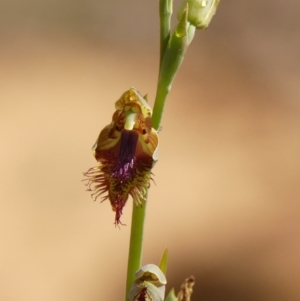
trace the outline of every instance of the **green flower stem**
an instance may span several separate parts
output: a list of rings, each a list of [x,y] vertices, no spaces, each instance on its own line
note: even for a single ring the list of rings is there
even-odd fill
[[[209,2],[213,8],[208,11],[203,4],[205,1],[197,2],[185,0],[178,14],[179,21],[172,35],[170,35],[170,25],[172,10],[173,0],[159,0],[160,27],[160,52],[159,75],[155,102],[153,110],[152,121],[152,126],[157,130],[159,129],[167,96],[171,89],[173,81],[184,58],[186,51],[194,36],[196,28],[206,28],[215,12],[219,0],[213,0]],[[142,255],[142,249],[145,217],[146,211],[146,201],[143,207],[137,206],[133,203],[130,243],[127,274],[126,291],[126,301],[130,301],[128,295],[132,285],[135,280],[135,272],[141,267]],[[161,261],[161,268],[166,272],[167,259],[168,255],[166,250]],[[171,301],[176,301],[177,299],[172,289],[166,300]],[[131,129],[135,115],[133,113],[128,120],[127,127]],[[192,17],[188,20],[189,3],[191,6]],[[146,194],[146,200],[148,195],[148,190]]]
[[[169,92],[169,87],[160,86],[158,85],[156,97],[156,101],[153,110],[153,111],[157,113],[152,117],[152,126],[157,130],[159,129],[161,122],[163,112],[165,104],[166,99]]]
[[[152,121],[153,128],[158,129],[160,125],[166,99],[172,85],[175,76],[182,62],[189,43],[188,35],[187,8],[184,12],[173,34],[170,37],[170,19],[172,11],[172,0],[160,0],[161,33],[161,46],[160,63],[161,61],[156,98],[153,110]],[[137,270],[141,267],[142,249],[144,227],[146,208],[146,202],[143,207],[137,206],[133,203],[133,207],[131,229],[130,243],[127,272],[126,293],[126,301],[130,301],[128,295],[131,287],[135,279],[134,275]],[[146,195],[146,200],[147,198],[148,192]]]
[[[170,37],[170,30],[171,18],[172,12],[173,0],[160,0],[159,5],[160,25],[160,62],[159,67],[161,67],[162,59]]]
[[[187,16],[188,10],[186,9],[183,14],[179,22],[169,40],[164,52],[160,70],[157,88],[157,92],[154,106],[153,111],[152,122],[152,126],[156,129],[158,129],[160,125],[165,104],[166,100],[168,94],[171,89],[172,84],[176,74],[183,60],[189,43],[189,39],[188,32],[189,24],[187,21]]]
[[[128,295],[131,287],[135,279],[134,275],[137,270],[141,267],[142,253],[142,246],[143,240],[144,226],[146,210],[146,201],[143,206],[138,206],[133,202],[132,220],[131,225],[131,230],[130,241],[129,252],[127,272],[126,291],[126,301],[130,301]],[[146,196],[147,199],[148,192]]]

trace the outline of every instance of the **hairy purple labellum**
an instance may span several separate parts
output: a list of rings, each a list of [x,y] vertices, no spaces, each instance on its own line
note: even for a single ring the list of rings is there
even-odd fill
[[[120,219],[124,207],[130,194],[137,205],[141,205],[145,200],[145,195],[150,183],[152,167],[157,160],[158,136],[156,130],[151,127],[151,119],[152,111],[147,102],[135,89],[132,88],[124,93],[119,100],[115,103],[116,110],[113,116],[111,124],[106,126],[101,132],[93,148],[93,152],[96,159],[101,165],[89,169],[85,174],[88,188],[88,190],[93,192],[92,196],[95,200],[102,195],[102,200],[109,199],[113,210],[116,212],[115,223],[120,224]]]

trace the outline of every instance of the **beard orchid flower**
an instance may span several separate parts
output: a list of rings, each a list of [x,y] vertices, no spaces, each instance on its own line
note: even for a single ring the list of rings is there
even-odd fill
[[[93,192],[92,196],[95,200],[102,195],[102,201],[109,199],[112,209],[115,213],[115,225],[122,224],[120,218],[124,207],[130,195],[137,206],[142,205],[145,200],[146,192],[150,185],[151,175],[151,170],[158,157],[157,151],[158,147],[158,135],[151,122],[152,110],[144,97],[136,89],[132,88],[123,94],[115,104],[115,111],[112,117],[112,122],[103,129],[100,133],[97,140],[92,149],[95,158],[99,163],[99,165],[91,168],[85,173],[88,190]]]

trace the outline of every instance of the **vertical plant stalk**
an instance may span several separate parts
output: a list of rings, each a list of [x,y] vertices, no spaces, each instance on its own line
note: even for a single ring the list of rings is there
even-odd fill
[[[182,62],[184,58],[187,48],[189,44],[192,39],[189,35],[190,30],[189,29],[190,25],[187,20],[188,12],[188,5],[183,12],[182,16],[174,31],[170,36],[167,44],[165,45],[164,52],[161,56],[160,60],[161,62],[156,95],[153,111],[152,124],[153,128],[158,129],[160,125],[167,96],[171,89],[173,81]],[[165,17],[164,12],[160,12],[160,19],[162,23]]]
[[[173,0],[160,0],[159,5],[160,25],[160,59],[159,68],[161,68],[162,61],[164,53],[168,43],[170,36],[171,17],[172,15]]]
[[[159,11],[160,15],[160,66],[156,97],[152,117],[152,127],[157,130],[160,126],[161,121],[166,99],[171,87],[174,78],[182,62],[188,45],[187,38],[187,30],[188,26],[187,17],[187,8],[173,33],[170,37],[170,20],[172,12],[172,0],[160,0],[160,7]],[[142,249],[144,228],[146,208],[146,203],[141,207],[137,207],[133,201],[130,243],[128,261],[126,287],[126,301],[130,301],[128,295],[135,278],[134,274],[141,267],[142,255]],[[146,194],[146,199],[147,201],[148,192]]]
[[[144,228],[146,211],[146,203],[141,207],[137,207],[133,201],[130,241],[129,250],[127,271],[126,290],[126,296],[125,300],[130,301],[128,296],[131,286],[135,279],[134,275],[137,270],[141,267],[142,255],[142,249]],[[159,8],[160,20],[160,69],[163,59],[164,53],[169,41],[170,35],[170,23],[172,12],[172,8],[173,0],[160,0]],[[162,111],[157,113],[153,112],[152,121],[153,126],[156,130],[159,128],[162,112]],[[165,96],[160,98],[160,103],[164,108],[164,102],[166,98],[167,94]],[[146,195],[146,201],[148,196],[148,191]]]
[[[144,228],[146,209],[146,201],[142,207],[137,205],[133,202],[132,218],[131,225],[131,230],[130,241],[128,261],[127,273],[126,288],[126,301],[130,301],[128,295],[131,287],[135,279],[134,273],[141,267],[142,251]],[[147,199],[148,192],[146,197]]]

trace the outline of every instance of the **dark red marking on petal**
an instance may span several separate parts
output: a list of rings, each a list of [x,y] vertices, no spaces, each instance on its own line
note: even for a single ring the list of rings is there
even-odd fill
[[[146,296],[147,298],[147,287],[143,287],[142,290],[139,295],[137,301],[147,301]]]
[[[118,161],[112,173],[112,177],[117,178],[121,185],[125,181],[133,179],[135,176],[135,168],[134,168],[136,148],[139,136],[139,134],[134,131],[122,130],[121,137],[121,143],[119,153],[117,160]]]

